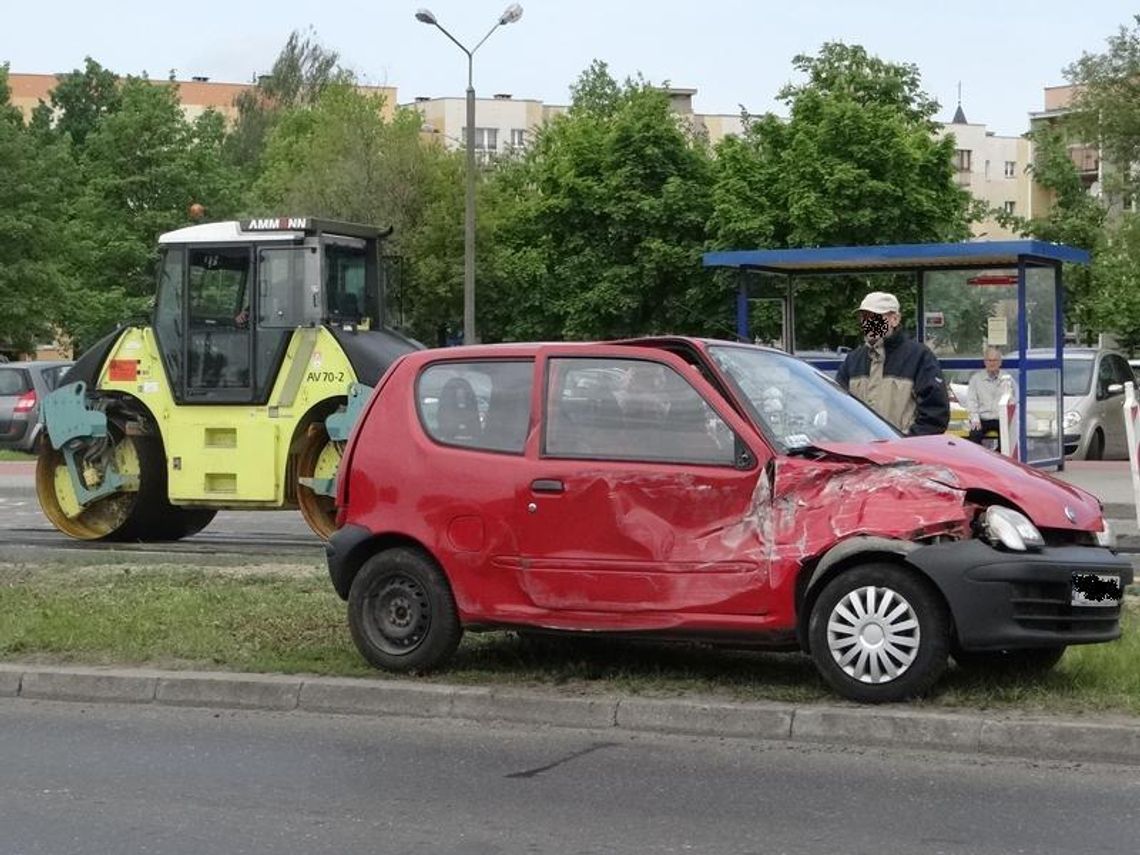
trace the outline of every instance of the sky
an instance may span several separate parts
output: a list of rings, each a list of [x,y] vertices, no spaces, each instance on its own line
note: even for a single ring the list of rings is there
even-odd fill
[[[784,112],[775,95],[784,84],[798,79],[791,60],[798,53],[814,54],[825,41],[857,43],[884,59],[918,65],[925,90],[943,106],[938,118],[948,121],[955,109],[959,82],[967,119],[1007,136],[1028,131],[1028,113],[1043,109],[1043,86],[1065,84],[1063,69],[1084,52],[1102,52],[1106,38],[1130,22],[1140,6],[1120,0],[955,0],[752,0],[655,0],[522,0],[522,20],[496,30],[474,56],[475,87],[480,98],[500,92],[562,105],[569,101],[569,86],[594,59],[604,60],[616,78],[641,74],[654,83],[697,89],[693,107],[699,113]],[[200,74],[216,81],[247,82],[268,71],[292,30],[309,30],[365,83],[396,86],[400,103],[423,97],[462,96],[466,87],[467,57],[437,29],[414,20],[415,10],[427,6],[454,37],[470,48],[492,28],[509,0],[419,0],[415,2],[339,0],[194,0],[188,3],[116,0],[110,4],[61,0],[48,5],[0,0],[0,64],[7,62],[14,73],[62,73],[82,66],[87,55],[116,72],[166,78],[172,69],[180,80]]]

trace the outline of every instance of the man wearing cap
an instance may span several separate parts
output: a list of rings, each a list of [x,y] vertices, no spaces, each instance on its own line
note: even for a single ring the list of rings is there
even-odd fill
[[[912,436],[945,433],[949,421],[949,400],[937,358],[925,345],[908,337],[902,329],[899,301],[892,293],[872,292],[865,297],[857,310],[865,343],[849,352],[836,377],[837,382],[906,434]]]

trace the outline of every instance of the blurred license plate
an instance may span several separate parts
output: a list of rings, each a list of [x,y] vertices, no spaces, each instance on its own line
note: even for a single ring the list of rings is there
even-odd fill
[[[1119,576],[1108,574],[1073,573],[1072,583],[1071,606],[1088,606],[1113,607],[1118,606],[1122,598],[1123,590]]]

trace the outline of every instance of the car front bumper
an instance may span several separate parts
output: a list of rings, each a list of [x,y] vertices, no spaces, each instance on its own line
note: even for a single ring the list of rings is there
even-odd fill
[[[908,560],[928,575],[940,589],[949,606],[954,621],[958,644],[965,650],[1034,648],[1106,642],[1119,638],[1122,600],[1109,605],[1075,605],[1073,601],[1074,578],[1106,576],[1119,577],[1122,592],[1134,580],[1130,561],[1106,548],[1087,546],[1048,547],[1032,552],[1014,552],[992,547],[981,540],[970,540],[921,547],[908,555]]]

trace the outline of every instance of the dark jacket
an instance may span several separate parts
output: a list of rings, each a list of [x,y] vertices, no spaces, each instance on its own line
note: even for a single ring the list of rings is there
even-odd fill
[[[944,433],[949,423],[949,399],[937,358],[925,345],[909,337],[899,328],[884,340],[883,380],[872,385],[870,374],[870,350],[865,343],[849,352],[836,377],[838,383],[908,435],[923,435]]]

